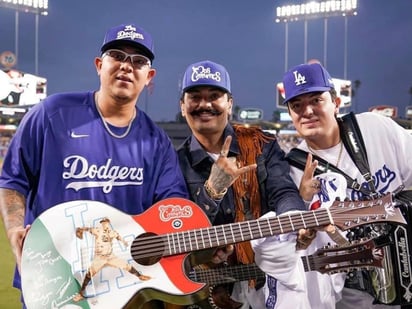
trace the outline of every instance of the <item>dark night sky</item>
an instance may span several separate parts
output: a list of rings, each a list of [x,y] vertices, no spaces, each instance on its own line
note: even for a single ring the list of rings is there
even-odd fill
[[[88,90],[98,88],[98,79],[94,68],[93,59],[98,53],[105,32],[109,27],[123,23],[134,22],[149,31],[154,38],[156,58],[154,63],[157,73],[153,95],[142,95],[138,104],[155,120],[174,120],[178,111],[179,81],[187,65],[200,60],[209,59],[223,64],[230,72],[236,106],[264,109],[264,119],[270,120],[276,105],[276,93],[275,84],[281,80],[285,67],[285,25],[274,23],[276,6],[288,3],[301,3],[305,1],[189,0],[107,0],[103,1],[89,0],[49,0],[49,16],[39,16],[39,45],[38,74],[48,79],[48,94],[59,92]],[[362,81],[351,110],[362,112],[375,105],[396,105],[399,110],[399,116],[403,116],[407,105],[412,104],[409,90],[412,86],[412,17],[412,0],[358,0],[358,15],[347,18],[347,79]],[[328,21],[326,66],[333,77],[344,78],[344,17],[330,17]],[[18,65],[16,69],[35,74],[35,19],[33,14],[19,13]],[[304,62],[304,22],[289,23],[288,67]],[[324,20],[309,20],[307,58],[324,60]],[[0,52],[15,49],[15,11],[0,7]]]

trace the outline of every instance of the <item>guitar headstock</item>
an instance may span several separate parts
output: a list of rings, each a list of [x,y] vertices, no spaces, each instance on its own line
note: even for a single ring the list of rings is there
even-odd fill
[[[373,238],[369,240],[361,240],[345,246],[327,246],[316,251],[310,258],[310,270],[315,270],[321,273],[327,273],[331,274],[341,272],[347,272],[355,270],[366,269],[377,267],[383,268],[384,253],[383,253],[381,248],[376,248]]]
[[[338,226],[342,230],[347,230],[362,225],[374,223],[388,223],[407,224],[399,208],[394,206],[391,194],[387,194],[374,199],[361,201],[335,201],[329,209],[334,225]]]

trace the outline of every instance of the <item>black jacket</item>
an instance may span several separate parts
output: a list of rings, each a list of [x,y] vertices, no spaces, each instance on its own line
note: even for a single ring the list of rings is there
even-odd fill
[[[274,211],[278,214],[293,210],[305,210],[304,204],[300,196],[297,188],[289,174],[290,169],[288,163],[285,159],[285,153],[280,147],[276,140],[264,144],[261,155],[256,158],[257,168],[257,175],[261,197],[261,215],[269,211]],[[205,191],[204,184],[209,177],[212,165],[214,161],[202,147],[193,135],[190,135],[177,150],[180,164],[189,190],[190,198],[204,210],[212,224],[216,225],[233,222],[235,214],[235,207],[232,188],[229,188],[227,193],[221,201],[215,201],[210,198]],[[232,141],[228,156],[235,156],[239,154],[239,148],[233,127],[229,125],[225,128],[224,137],[232,134]],[[246,218],[251,219],[248,207],[248,201],[244,201],[245,212]]]

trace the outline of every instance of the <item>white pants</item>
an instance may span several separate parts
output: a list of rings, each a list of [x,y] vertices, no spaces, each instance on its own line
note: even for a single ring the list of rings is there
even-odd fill
[[[263,287],[257,290],[248,286],[249,282],[247,281],[241,281],[234,284],[233,290],[231,298],[236,301],[243,303],[243,306],[239,309],[249,309],[250,307],[253,309],[265,309],[265,297]]]

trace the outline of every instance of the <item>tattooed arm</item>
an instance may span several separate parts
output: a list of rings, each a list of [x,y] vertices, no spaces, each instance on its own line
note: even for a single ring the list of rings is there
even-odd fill
[[[206,191],[212,198],[217,197],[217,199],[222,199],[227,190],[235,181],[238,177],[247,172],[256,169],[256,164],[249,165],[244,167],[238,167],[235,157],[227,157],[229,151],[232,138],[231,136],[227,136],[223,146],[219,157],[212,166],[211,172],[209,177],[205,185]]]
[[[13,254],[14,254],[19,271],[20,272],[21,259],[23,242],[26,235],[30,227],[31,226],[24,226],[25,201],[25,197],[17,191],[8,189],[0,188],[0,209],[4,224],[7,236],[9,240]]]

